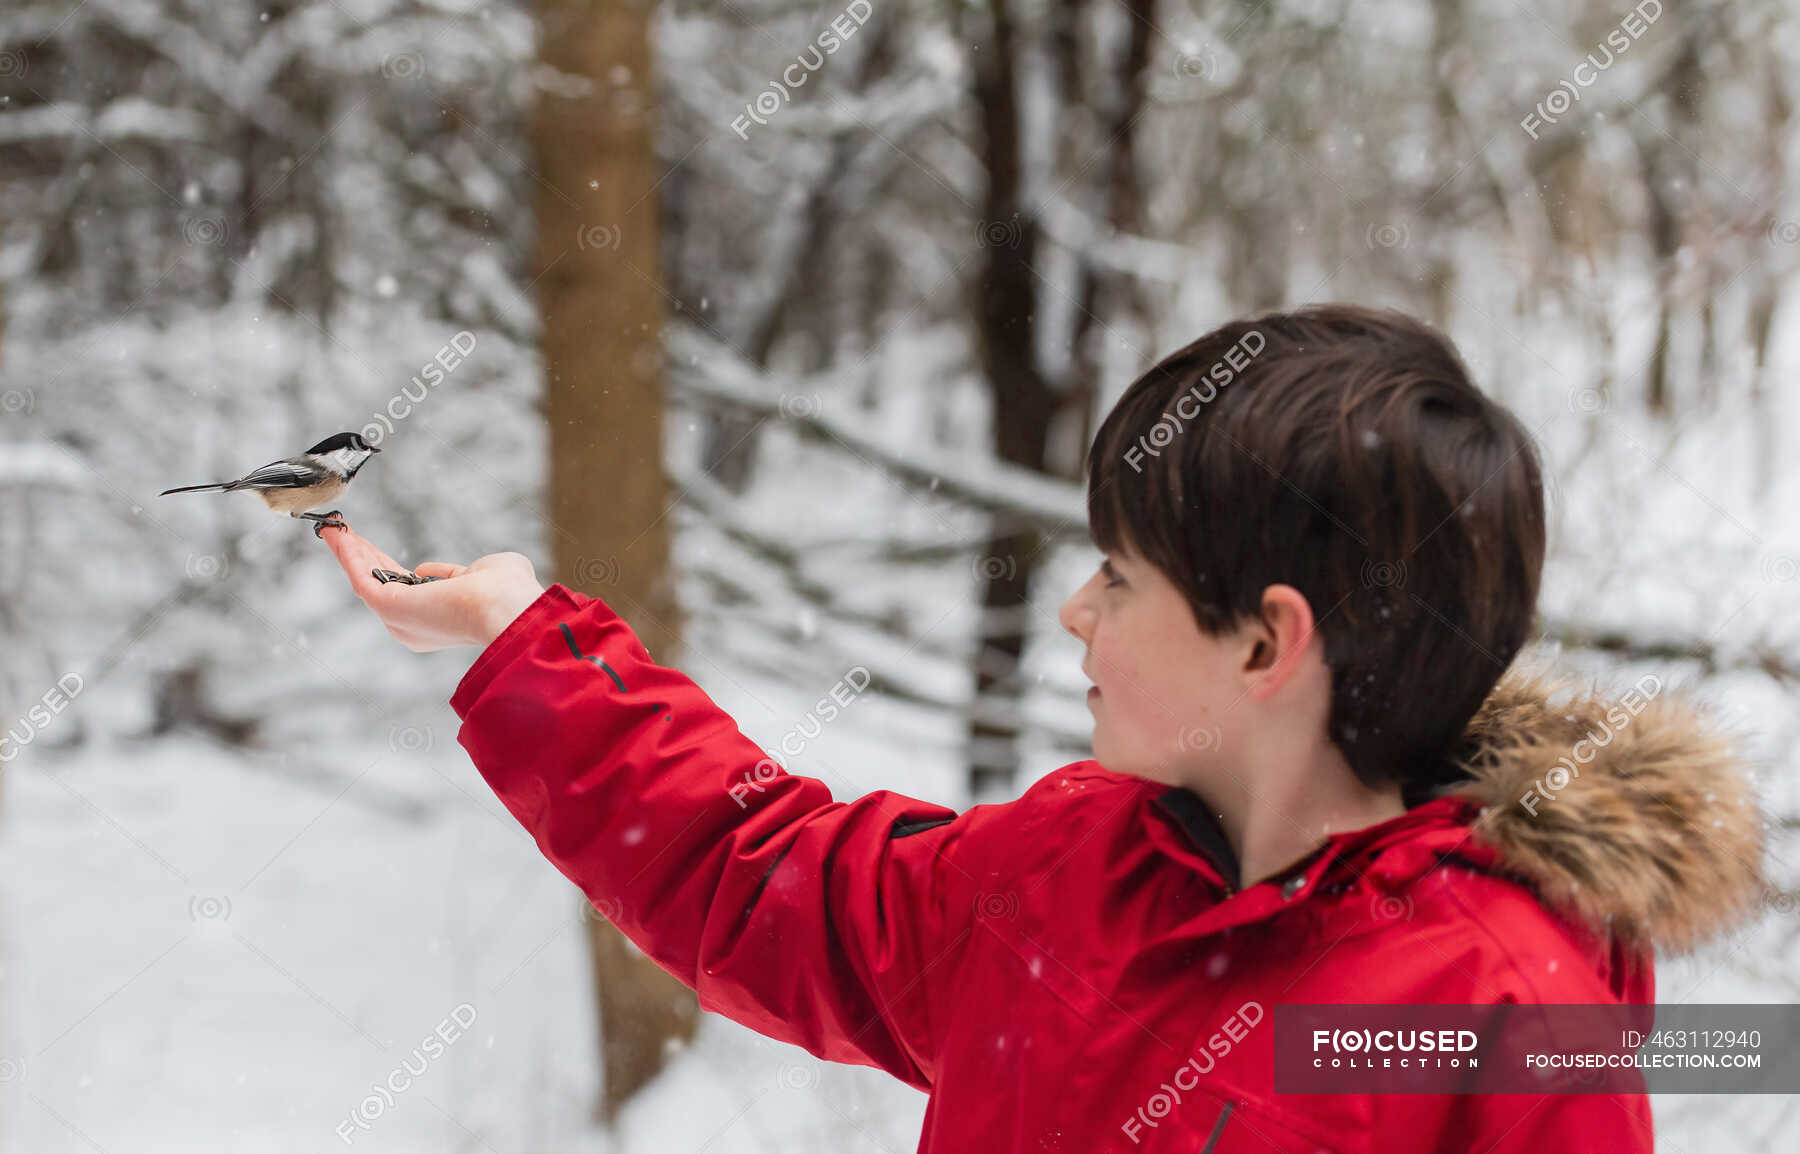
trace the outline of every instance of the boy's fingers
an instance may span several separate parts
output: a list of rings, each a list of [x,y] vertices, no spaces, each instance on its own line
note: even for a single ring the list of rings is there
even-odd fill
[[[365,552],[365,542],[352,530],[346,527],[324,526],[319,531],[319,535],[325,542],[354,586],[358,575],[359,563]]]
[[[468,566],[436,561],[428,561],[415,566],[413,571],[422,576],[429,576],[450,577],[459,576],[467,570]]]
[[[354,592],[366,602],[373,596],[379,597],[384,586],[373,577],[371,570],[375,568],[399,569],[398,564],[350,528],[325,527],[322,535],[348,577]]]

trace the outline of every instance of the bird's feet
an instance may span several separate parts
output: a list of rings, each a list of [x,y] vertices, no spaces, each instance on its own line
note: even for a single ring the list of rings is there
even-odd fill
[[[438,576],[425,576],[410,572],[398,572],[391,570],[376,568],[371,570],[372,575],[381,583],[396,582],[411,585],[420,584],[443,579]]]
[[[314,522],[315,536],[322,538],[322,529],[327,526],[348,528],[347,523],[341,519],[341,511],[333,510],[322,514],[310,513],[301,513],[296,515]]]

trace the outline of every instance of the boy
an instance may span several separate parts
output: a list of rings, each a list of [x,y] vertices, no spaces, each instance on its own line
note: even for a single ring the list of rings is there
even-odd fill
[[[885,791],[839,804],[817,780],[764,772],[765,756],[685,675],[657,665],[605,602],[538,581],[517,553],[418,568],[444,582],[377,585],[369,569],[399,567],[347,528],[327,537],[357,592],[409,648],[484,647],[452,698],[473,763],[550,859],[651,956],[699,993],[701,1005],[827,1059],[879,1066],[930,1094],[921,1151],[1210,1151],[1651,1150],[1648,1100],[1631,1094],[1276,1094],[1271,1018],[1277,1003],[1611,1003],[1651,1001],[1653,947],[1686,948],[1718,932],[1757,898],[1760,825],[1742,767],[1685,707],[1642,696],[1618,726],[1606,703],[1583,695],[1551,705],[1552,686],[1503,674],[1530,633],[1545,543],[1537,452],[1514,417],[1475,388],[1451,344],[1427,327],[1395,313],[1332,305],[1227,324],[1167,358],[1130,386],[1099,430],[1088,460],[1090,529],[1106,560],[1061,609],[1062,626],[1084,643],[1096,756],[1050,773],[1014,802],[953,811]]]

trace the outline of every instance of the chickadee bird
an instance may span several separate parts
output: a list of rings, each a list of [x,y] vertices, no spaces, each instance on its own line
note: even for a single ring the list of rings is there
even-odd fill
[[[315,535],[322,537],[323,526],[347,527],[337,509],[321,514],[307,511],[337,500],[372,453],[381,452],[356,433],[344,432],[327,438],[300,455],[273,462],[231,482],[179,487],[163,491],[160,495],[188,492],[254,490],[272,510],[314,522]]]

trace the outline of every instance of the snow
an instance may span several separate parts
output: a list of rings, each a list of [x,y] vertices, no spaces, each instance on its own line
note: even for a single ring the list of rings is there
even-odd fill
[[[419,718],[421,738],[396,744],[385,730],[325,732],[299,750],[251,757],[196,738],[94,740],[78,749],[32,751],[9,772],[0,861],[0,1004],[6,1007],[0,1057],[0,1147],[46,1154],[104,1149],[156,1154],[220,1148],[254,1152],[504,1150],[629,1151],[900,1150],[915,1144],[925,1098],[875,1070],[825,1066],[805,1053],[708,1015],[698,1039],[622,1117],[616,1144],[587,1121],[598,1076],[580,894],[548,864],[453,743],[454,715],[443,705]],[[856,793],[904,774],[929,795],[949,793],[950,775],[894,766],[879,721],[861,734],[848,722],[826,727],[796,762]],[[773,711],[766,715],[721,677],[713,691],[760,740],[776,715],[806,708],[801,694],[758,689]],[[103,690],[79,701],[90,718],[120,704]],[[437,1030],[455,1039],[422,1064],[420,1041]],[[396,1070],[407,1071],[390,1103],[375,1091]],[[455,673],[443,670],[427,676],[446,699]],[[471,1027],[444,1026],[459,1005]]]
[[[15,486],[39,485],[67,487],[80,484],[87,474],[88,467],[78,454],[59,444],[35,442],[14,442],[8,444],[6,452],[0,455],[0,485]]]

